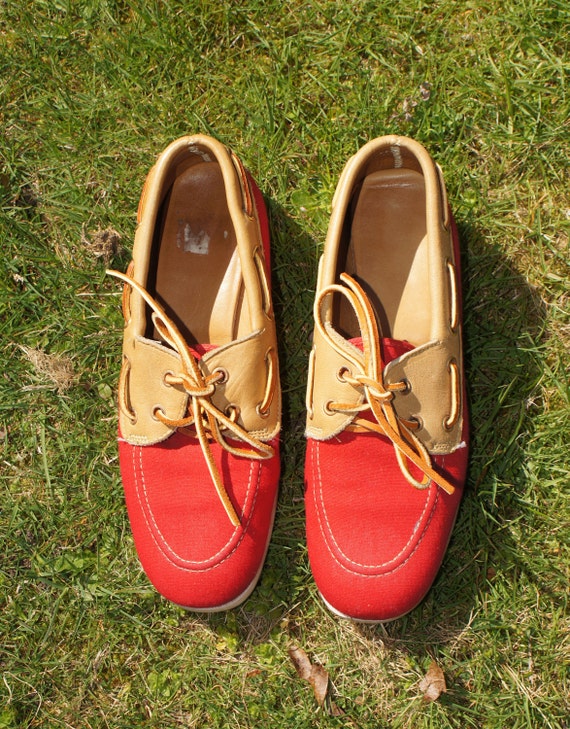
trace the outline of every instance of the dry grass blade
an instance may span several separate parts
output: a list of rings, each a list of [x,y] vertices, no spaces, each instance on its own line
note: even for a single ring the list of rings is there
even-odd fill
[[[42,379],[47,380],[53,384],[60,395],[72,386],[76,378],[75,372],[71,358],[65,355],[53,354],[48,354],[40,349],[32,348],[20,345],[20,347],[33,366],[38,376]]]

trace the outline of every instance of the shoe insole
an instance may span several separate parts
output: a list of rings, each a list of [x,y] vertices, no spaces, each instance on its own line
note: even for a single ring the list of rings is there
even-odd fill
[[[190,344],[208,344],[221,345],[235,339],[240,317],[246,311],[243,305],[243,284],[234,228],[227,205],[225,188],[221,171],[218,163],[199,161],[179,172],[168,195],[163,202],[161,213],[162,225],[157,224],[156,263],[155,295]]]
[[[402,168],[376,171],[366,176],[352,203],[352,221],[347,236],[346,260],[339,264],[361,283],[375,308],[382,331],[382,336],[407,341],[416,346],[430,340],[430,313],[431,309],[426,228],[425,189],[423,176],[419,172]],[[358,336],[356,323],[349,307],[341,305],[340,326],[350,336]]]

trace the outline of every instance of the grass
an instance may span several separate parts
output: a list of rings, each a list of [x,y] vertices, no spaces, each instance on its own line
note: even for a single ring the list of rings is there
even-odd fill
[[[258,2],[72,0],[0,1],[0,318],[0,448],[1,638],[0,727],[393,727],[568,728],[568,724],[569,418],[568,176],[570,99],[568,89],[570,14],[563,0],[454,1]],[[316,264],[338,175],[349,156],[370,138],[395,131],[424,142],[443,167],[462,238],[466,345],[472,418],[472,453],[468,487],[443,569],[425,602],[409,616],[386,626],[361,627],[332,618],[319,602],[305,556],[302,493],[304,393]],[[115,443],[115,401],[122,327],[117,288],[104,274],[100,231],[118,231],[110,263],[121,269],[128,263],[142,181],[155,156],[174,138],[197,131],[213,134],[236,150],[257,178],[269,204],[273,239],[273,273],[284,391],[284,464],[277,521],[261,584],[242,608],[204,619],[169,605],[154,592],[138,566],[122,498]],[[328,669],[336,712],[318,708],[309,686],[298,679],[286,652],[293,641]],[[448,689],[435,703],[424,703],[418,684],[434,658],[444,671]]]

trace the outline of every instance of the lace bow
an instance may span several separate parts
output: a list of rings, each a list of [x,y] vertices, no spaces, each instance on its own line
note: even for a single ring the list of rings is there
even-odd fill
[[[400,419],[395,410],[393,402],[395,392],[407,390],[407,382],[385,384],[383,378],[383,365],[378,327],[373,309],[363,289],[352,277],[344,273],[339,277],[344,285],[332,284],[322,289],[316,298],[314,310],[316,325],[323,339],[344,358],[349,360],[353,369],[343,368],[338,374],[341,379],[364,392],[364,402],[360,405],[332,402],[327,403],[328,411],[356,415],[347,429],[359,431],[363,429],[379,433],[385,436],[392,442],[402,474],[411,485],[420,489],[426,489],[432,480],[451,495],[456,488],[433,468],[428,451],[413,431],[418,424]],[[340,342],[339,338],[331,335],[332,327],[323,322],[323,303],[335,293],[339,293],[347,299],[356,315],[361,333],[363,348],[363,358],[351,354]],[[409,461],[418,467],[424,475],[419,482],[410,472]],[[361,412],[372,412],[374,421],[358,417]]]

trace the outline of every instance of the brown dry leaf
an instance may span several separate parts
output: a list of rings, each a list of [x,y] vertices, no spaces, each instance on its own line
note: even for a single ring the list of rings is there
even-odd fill
[[[426,101],[429,100],[431,93],[431,84],[425,81],[421,83],[419,88],[422,101]]]
[[[103,230],[100,229],[90,234],[90,237],[83,235],[83,242],[88,250],[94,257],[102,259],[104,264],[108,265],[112,259],[121,249],[120,243],[121,237],[117,231],[110,227]]]
[[[421,681],[419,685],[420,690],[423,692],[423,697],[426,702],[433,702],[437,700],[441,694],[447,691],[444,674],[442,670],[435,661],[432,661],[425,676]]]
[[[333,717],[342,717],[346,715],[344,711],[334,702],[331,702],[331,708],[330,712]]]
[[[317,663],[313,664],[308,657],[304,650],[296,646],[292,646],[289,650],[289,655],[294,665],[298,675],[304,680],[308,681],[312,685],[316,700],[319,706],[323,706],[328,692],[329,682],[329,677],[327,672],[322,665]]]
[[[309,681],[313,687],[315,697],[319,706],[323,706],[324,703],[327,696],[329,684],[329,679],[328,672],[319,664],[313,664]]]
[[[20,347],[33,366],[39,376],[50,381],[56,388],[59,394],[64,392],[72,386],[76,378],[71,358],[65,355],[53,354],[48,354],[39,349],[22,346]]]

